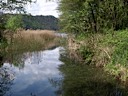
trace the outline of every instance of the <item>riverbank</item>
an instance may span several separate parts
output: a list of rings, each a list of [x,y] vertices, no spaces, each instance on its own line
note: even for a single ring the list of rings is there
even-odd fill
[[[70,56],[76,60],[76,59],[80,61],[83,64],[89,64],[94,65],[98,67],[101,67],[110,74],[116,79],[120,82],[127,83],[128,73],[128,64],[127,66],[128,60],[128,52],[127,48],[128,44],[128,30],[124,30],[122,31],[116,31],[115,30],[114,35],[110,34],[114,32],[108,32],[104,34],[90,34],[85,36],[81,35],[80,37],[80,35],[74,38],[69,38],[68,43],[68,47],[70,51]]]

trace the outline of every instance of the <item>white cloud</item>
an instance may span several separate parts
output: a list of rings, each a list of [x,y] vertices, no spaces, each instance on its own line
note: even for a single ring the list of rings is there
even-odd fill
[[[49,2],[46,0],[37,0],[37,2],[36,3],[28,4],[26,7],[27,12],[32,14],[33,15],[52,15],[56,17],[58,17],[58,9],[57,11],[58,4],[56,0],[52,1],[49,1]]]

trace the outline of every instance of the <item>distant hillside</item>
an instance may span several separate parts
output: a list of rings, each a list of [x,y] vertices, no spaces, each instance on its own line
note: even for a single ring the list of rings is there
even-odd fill
[[[24,28],[27,29],[43,29],[54,30],[58,30],[59,29],[58,24],[58,19],[53,16],[41,16],[43,15],[38,16],[24,15],[23,14],[23,18]]]
[[[59,29],[58,24],[58,22],[59,20],[53,16],[45,16],[39,15],[35,16],[29,15],[22,15],[23,24],[23,28],[26,29],[31,29],[36,30],[37,29],[46,30],[44,29],[49,30],[58,30]],[[13,14],[4,14],[8,17],[6,18],[9,18],[9,16],[16,16],[16,13],[15,15]]]

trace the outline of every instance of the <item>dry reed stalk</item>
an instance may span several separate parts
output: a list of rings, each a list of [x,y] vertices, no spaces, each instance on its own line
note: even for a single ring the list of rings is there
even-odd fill
[[[32,37],[38,38],[43,37],[48,37],[46,36],[50,37],[51,35],[51,37],[55,36],[54,31],[44,30],[24,30],[19,32],[15,34],[14,33],[14,38],[16,38],[20,36],[24,38],[24,39],[28,38],[28,39]]]
[[[25,30],[18,32],[13,35],[13,42],[10,46],[14,47],[13,48],[13,50],[29,50],[27,51],[32,50],[36,50],[44,48],[49,42],[54,41],[54,40],[56,37],[54,33],[54,31],[42,30]]]
[[[81,62],[83,61],[81,56],[80,55],[78,51],[82,45],[84,43],[82,42],[83,43],[76,41],[73,37],[69,37],[68,40],[68,45],[69,55],[71,59]]]

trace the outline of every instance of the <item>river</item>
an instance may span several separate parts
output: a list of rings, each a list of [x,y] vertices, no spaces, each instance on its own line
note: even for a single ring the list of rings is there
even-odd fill
[[[72,60],[68,59],[66,55],[65,56],[65,51],[63,47],[58,47],[53,49],[35,52],[29,52],[22,54],[14,56],[12,56],[13,58],[4,61],[3,65],[0,68],[0,96],[128,96],[128,92],[126,88],[120,87],[116,81],[110,76],[108,74],[104,73],[102,69],[98,68],[94,68],[93,66],[82,65],[74,63]]]

